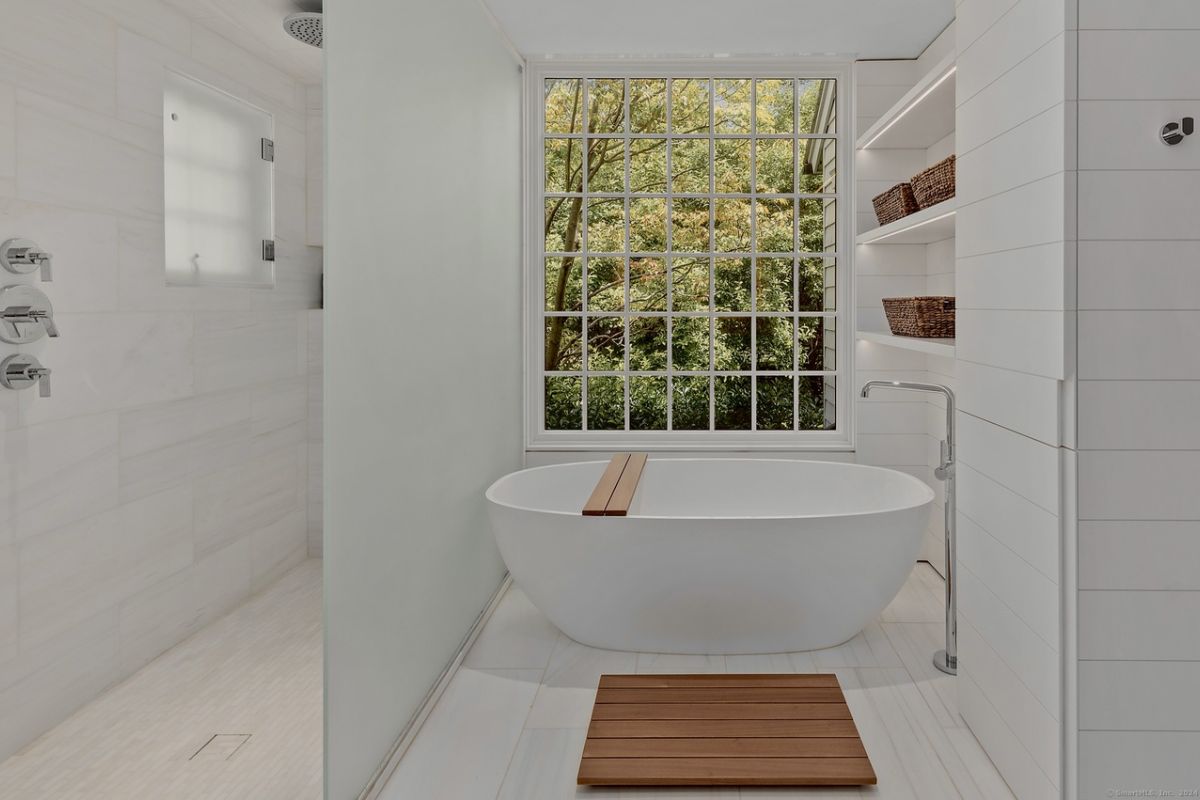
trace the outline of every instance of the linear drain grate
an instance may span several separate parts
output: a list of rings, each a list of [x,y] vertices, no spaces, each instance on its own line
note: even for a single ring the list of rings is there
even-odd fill
[[[190,757],[188,761],[199,760],[213,761],[218,760],[222,761],[231,759],[249,739],[252,734],[214,734],[205,744]]]

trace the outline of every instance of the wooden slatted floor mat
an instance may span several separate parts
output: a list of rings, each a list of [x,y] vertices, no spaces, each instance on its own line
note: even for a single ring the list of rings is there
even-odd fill
[[[584,785],[667,786],[764,785],[789,786],[875,785],[876,777],[835,674],[721,674],[713,675],[601,675],[577,781]]]

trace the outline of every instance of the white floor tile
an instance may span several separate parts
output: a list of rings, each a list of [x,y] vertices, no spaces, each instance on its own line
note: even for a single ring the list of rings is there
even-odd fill
[[[954,678],[939,671],[932,663],[932,655],[945,647],[945,623],[883,623],[882,627],[899,655],[907,671],[941,725],[945,727],[960,727],[965,724],[957,710]]]
[[[512,585],[501,600],[499,605],[464,660],[464,666],[476,668],[495,669],[545,668],[560,634],[532,604],[519,587]]]
[[[810,652],[797,652],[793,653],[732,655],[725,656],[726,670],[730,674],[751,673],[804,673],[817,671],[814,654]]]
[[[568,798],[594,798],[607,800],[620,797],[620,789],[592,789],[578,786],[576,782],[580,759],[587,730],[582,729],[527,729],[522,735],[498,796],[498,800],[564,800]]]
[[[637,658],[637,672],[645,674],[654,673],[667,674],[723,673],[727,671],[725,657],[721,655],[695,655],[638,653]]]
[[[319,800],[322,795],[322,685],[321,563],[311,559],[241,606],[156,659],[127,680],[103,694],[0,766],[0,797],[27,800],[66,800],[72,798],[221,798],[225,800]],[[215,749],[203,747],[216,736]]]
[[[380,800],[414,800],[418,798],[454,798],[458,800],[494,800],[502,784],[539,684],[541,670],[488,670],[463,667],[453,678],[382,793]]]
[[[596,687],[601,674],[630,674],[636,672],[637,654],[591,648],[574,641],[563,634],[559,639],[552,654],[526,724],[526,728],[582,728],[588,725],[594,703]]]
[[[884,622],[935,622],[943,619],[944,597],[944,583],[942,579],[932,567],[924,563],[919,563],[914,569],[908,580],[892,602],[881,615],[880,620]]]
[[[872,623],[846,643],[835,647],[811,652],[818,671],[823,671],[846,667],[880,668],[903,667],[902,661],[889,641],[879,623]]]
[[[956,711],[954,679],[936,671],[929,660],[942,643],[942,582],[928,565],[918,565],[901,593],[882,618],[847,643],[827,650],[798,653],[717,656],[626,653],[589,648],[561,635],[551,639],[545,622],[523,596],[510,592],[469,656],[493,664],[525,661],[538,669],[513,670],[464,668],[435,709],[385,791],[384,800],[432,797],[511,800],[613,800],[816,800],[1008,800],[1012,795]],[[879,786],[855,788],[581,788],[574,783],[600,674],[635,671],[642,673],[781,672],[830,672],[837,674],[879,778]]]

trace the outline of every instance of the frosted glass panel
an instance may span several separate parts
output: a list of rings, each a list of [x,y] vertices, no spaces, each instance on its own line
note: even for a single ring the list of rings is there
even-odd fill
[[[273,165],[262,158],[262,138],[273,139],[273,118],[268,113],[219,90],[179,74],[167,72],[164,93],[164,174],[166,278],[171,285],[222,285],[266,287],[274,286],[273,262],[263,259],[263,241],[273,239]]]

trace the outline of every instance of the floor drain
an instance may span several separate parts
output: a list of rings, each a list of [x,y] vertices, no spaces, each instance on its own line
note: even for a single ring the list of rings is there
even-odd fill
[[[229,760],[249,739],[251,734],[214,734],[204,745],[191,756],[188,760]]]

